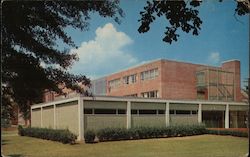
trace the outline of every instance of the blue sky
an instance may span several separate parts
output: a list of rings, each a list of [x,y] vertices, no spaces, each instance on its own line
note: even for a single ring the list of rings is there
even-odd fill
[[[249,49],[248,45],[249,37],[249,25],[248,16],[234,16],[234,10],[237,4],[232,0],[225,1],[221,3],[217,1],[204,1],[199,8],[201,18],[203,22],[199,36],[195,36],[181,32],[179,32],[180,36],[178,41],[171,44],[164,43],[162,40],[167,22],[162,18],[157,19],[151,26],[150,31],[141,35],[137,30],[140,24],[137,20],[140,18],[139,13],[146,4],[146,1],[127,1],[121,0],[121,7],[125,13],[125,17],[121,19],[123,21],[120,25],[115,23],[113,19],[100,17],[96,14],[92,14],[90,22],[89,30],[83,32],[69,28],[67,30],[68,33],[79,47],[78,49],[73,49],[70,51],[78,53],[80,61],[73,65],[71,72],[78,74],[83,74],[93,79],[110,74],[147,61],[161,58],[209,65],[220,66],[222,61],[237,59],[241,61],[241,69],[242,87],[244,81],[248,76],[248,64],[249,60],[248,53]]]

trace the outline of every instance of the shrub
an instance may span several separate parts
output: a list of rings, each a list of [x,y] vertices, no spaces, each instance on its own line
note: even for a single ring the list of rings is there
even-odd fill
[[[26,128],[22,128],[22,126],[20,126],[19,125],[18,130],[19,135],[24,136],[34,137],[48,140],[57,141],[61,142],[65,144],[67,143],[74,144],[76,139],[77,139],[77,136],[69,131],[68,129],[66,130],[62,129],[58,129],[40,128],[32,128],[30,127]]]
[[[248,137],[248,133],[246,132],[237,131],[227,130],[215,130],[207,129],[206,132],[208,134],[223,135],[228,135],[240,137]]]
[[[101,141],[106,141],[121,140],[125,140],[130,139],[130,136],[129,131],[125,128],[105,128],[103,129],[102,129],[97,132],[97,136],[100,142]]]
[[[18,125],[18,133],[20,136],[24,136],[23,131],[23,127],[20,125]]]
[[[85,143],[94,143],[94,140],[96,136],[95,132],[91,130],[87,130],[84,134]]]
[[[101,141],[110,141],[119,140],[138,139],[154,138],[165,137],[169,137],[184,136],[197,135],[206,133],[205,125],[172,125],[174,126],[164,127],[135,127],[130,129],[120,128],[108,128],[102,129],[97,132],[97,136],[100,142]]]

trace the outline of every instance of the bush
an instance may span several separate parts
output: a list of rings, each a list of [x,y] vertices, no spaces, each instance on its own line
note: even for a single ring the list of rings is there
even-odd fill
[[[137,127],[129,129],[123,128],[108,128],[102,129],[97,132],[97,136],[100,142],[101,141],[109,141],[120,140],[139,139],[155,138],[166,137],[170,137],[185,136],[198,135],[206,133],[205,125],[173,125],[175,126],[163,127]]]
[[[102,129],[97,132],[97,136],[100,142],[101,141],[106,141],[121,140],[125,140],[130,139],[130,136],[129,131],[125,128],[105,128],[103,129]]]
[[[95,132],[91,130],[87,130],[84,134],[85,143],[94,143],[94,140],[96,136]]]
[[[208,134],[223,135],[228,135],[240,137],[248,137],[248,133],[246,132],[237,131],[227,130],[215,130],[207,129],[206,132]]]
[[[77,136],[69,131],[68,129],[66,130],[62,129],[58,129],[40,128],[33,128],[29,127],[27,128],[23,128],[21,125],[20,127],[19,125],[18,130],[19,135],[24,136],[34,137],[48,140],[57,141],[61,142],[65,144],[67,143],[74,144],[76,139],[77,139]]]
[[[24,136],[23,131],[23,127],[20,125],[18,125],[18,133],[20,136]]]

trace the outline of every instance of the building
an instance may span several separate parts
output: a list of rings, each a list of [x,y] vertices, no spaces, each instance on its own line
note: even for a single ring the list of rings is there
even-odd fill
[[[236,60],[224,61],[220,67],[219,67],[175,61],[163,59],[159,59],[118,72],[106,76],[95,80],[91,81],[92,86],[89,90],[94,96],[119,96],[134,97],[157,98],[187,100],[207,100],[230,101],[242,101],[243,97],[241,92],[240,71],[240,61]],[[68,95],[64,96],[61,96],[49,91],[45,94],[45,102],[61,99],[67,97],[72,97],[78,95],[70,90],[64,89]]]
[[[31,108],[31,127],[39,127],[59,129],[68,129],[72,132],[78,135],[78,140],[82,140],[85,130],[97,130],[108,127],[117,128],[129,128],[139,126],[147,126],[151,127],[153,126],[162,127],[177,124],[185,124],[204,123],[209,128],[246,128],[247,124],[247,118],[248,104],[244,102],[224,101],[192,100],[175,100],[167,99],[122,97],[99,96],[95,97],[76,96],[78,97],[66,98],[62,100],[53,101],[45,103],[33,105]]]
[[[242,97],[241,93],[240,76],[240,61],[236,60],[224,61],[220,67],[216,67],[210,66],[169,60],[161,59],[134,67],[112,74],[97,80],[92,81],[92,91],[94,95],[121,96],[143,97],[150,98],[179,99],[177,100],[194,100],[198,99],[205,100],[234,101],[241,101]]]
[[[243,101],[240,88],[240,62],[236,60],[232,60],[224,62],[218,67],[160,59],[121,71],[92,81],[92,87],[88,90],[93,93],[92,97],[82,96],[66,89],[68,94],[65,99],[64,96],[47,95],[50,100],[44,103],[31,106],[31,127],[67,128],[74,133],[78,135],[79,140],[83,139],[84,130],[97,130],[109,127],[119,127],[127,128],[139,126],[157,126],[162,127],[177,124],[184,124],[203,123],[209,128],[247,128],[247,118],[248,104]]]

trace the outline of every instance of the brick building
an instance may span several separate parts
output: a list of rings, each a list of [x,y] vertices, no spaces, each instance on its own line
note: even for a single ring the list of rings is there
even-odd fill
[[[210,66],[169,60],[161,59],[147,63],[118,72],[96,80],[92,81],[92,92],[96,95],[119,96],[124,96],[145,97],[152,98],[152,97],[168,99],[188,99],[192,100],[199,99],[210,100],[233,101],[241,101],[240,82],[240,61],[236,60],[224,61],[220,67],[216,67]]]
[[[91,81],[92,85],[91,89],[88,90],[96,96],[125,96],[134,97],[157,98],[187,100],[194,100],[198,99],[203,100],[236,101],[242,101],[241,87],[240,82],[240,61],[236,60],[224,61],[220,67],[189,63],[163,59],[156,60],[146,63],[118,72],[106,76],[95,80]],[[61,99],[66,96],[59,96],[52,92],[47,92],[45,95],[45,102]],[[66,97],[72,97],[76,95],[74,92],[65,89],[68,94]]]

